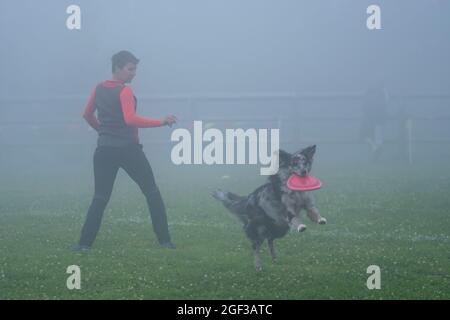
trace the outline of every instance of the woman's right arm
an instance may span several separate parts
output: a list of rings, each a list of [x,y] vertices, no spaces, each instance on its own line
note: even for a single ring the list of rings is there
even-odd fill
[[[91,127],[97,131],[100,125],[100,124],[98,120],[95,115],[95,108],[94,101],[96,89],[94,88],[92,92],[84,109],[83,116],[83,117],[88,123]]]

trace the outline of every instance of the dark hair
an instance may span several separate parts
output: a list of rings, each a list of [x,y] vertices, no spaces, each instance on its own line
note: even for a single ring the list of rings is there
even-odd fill
[[[134,64],[138,64],[140,60],[136,58],[131,52],[123,50],[117,53],[112,56],[112,71],[114,74],[116,67],[121,68],[123,68],[126,64],[130,62]]]

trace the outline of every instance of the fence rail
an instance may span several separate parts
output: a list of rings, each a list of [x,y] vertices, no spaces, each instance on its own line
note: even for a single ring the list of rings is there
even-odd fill
[[[194,120],[200,120],[220,126],[238,123],[243,127],[247,123],[257,123],[282,128],[283,140],[288,143],[300,138],[304,141],[313,140],[322,143],[358,143],[357,134],[361,116],[356,112],[360,109],[363,92],[329,92],[325,93],[289,92],[250,93],[252,92],[231,94],[220,93],[161,95],[140,95],[139,104],[160,105],[161,110],[173,112],[183,112],[184,116],[179,123],[179,127],[187,126]],[[87,126],[81,118],[81,110],[87,98],[85,95],[61,95],[53,96],[18,97],[0,97],[0,145],[10,145],[20,134],[26,137],[18,143],[26,146],[32,139],[34,144],[75,144],[90,134]],[[435,92],[429,93],[390,94],[392,105],[403,105],[407,111],[412,122],[412,140],[416,143],[450,143],[450,101],[450,93]],[[167,143],[167,133],[161,134],[152,131],[150,135],[142,131],[143,139],[153,143]],[[395,142],[395,127],[398,120],[394,115],[388,121],[391,129],[386,138],[386,142]],[[264,115],[257,111],[259,104],[264,105],[265,111],[272,113]],[[224,102],[235,107],[223,107]],[[210,107],[215,105],[222,105],[216,109]],[[221,111],[215,114],[212,109]]]

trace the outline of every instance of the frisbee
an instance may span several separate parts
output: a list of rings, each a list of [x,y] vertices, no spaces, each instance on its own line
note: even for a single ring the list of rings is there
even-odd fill
[[[315,177],[314,177],[310,175],[303,177],[296,174],[292,174],[288,179],[287,183],[287,187],[292,190],[299,191],[307,191],[319,189],[321,188],[321,181]]]

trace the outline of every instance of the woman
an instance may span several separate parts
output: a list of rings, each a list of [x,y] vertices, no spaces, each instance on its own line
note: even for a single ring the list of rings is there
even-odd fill
[[[169,234],[165,207],[158,188],[155,182],[151,167],[139,143],[138,128],[158,127],[167,125],[171,126],[178,119],[172,114],[160,120],[143,117],[136,114],[137,101],[133,94],[132,89],[125,83],[130,83],[136,74],[136,68],[139,61],[133,54],[127,51],[122,51],[112,56],[112,80],[106,80],[97,85],[92,93],[84,110],[83,116],[90,126],[98,132],[97,147],[94,154],[95,193],[84,224],[79,242],[73,249],[77,251],[84,251],[90,249],[99,230],[103,214],[110,197],[115,179],[119,168],[124,169],[127,173],[139,186],[146,198],[152,221],[154,230],[161,246],[167,248],[175,249]],[[97,110],[97,117],[94,115]]]

